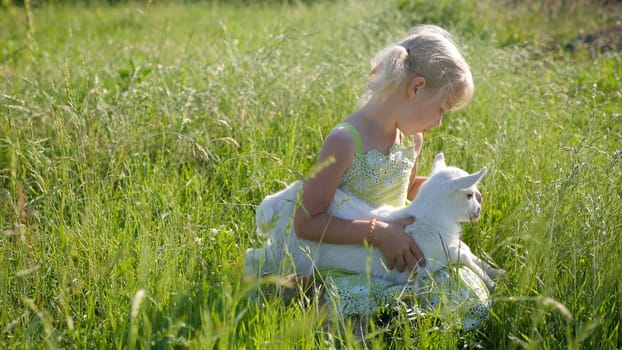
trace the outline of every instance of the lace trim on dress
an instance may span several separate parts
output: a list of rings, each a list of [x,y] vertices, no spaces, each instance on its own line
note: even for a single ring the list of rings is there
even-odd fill
[[[405,142],[401,144],[394,144],[386,155],[376,150],[372,150],[365,153],[355,153],[351,168],[342,176],[339,187],[346,192],[358,197],[374,207],[385,204],[396,206],[404,205],[407,195],[411,172],[416,160],[416,156],[412,142]],[[413,139],[402,137],[403,142]]]

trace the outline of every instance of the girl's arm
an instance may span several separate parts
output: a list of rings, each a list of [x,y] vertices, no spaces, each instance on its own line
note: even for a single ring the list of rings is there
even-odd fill
[[[363,244],[367,238],[371,227],[371,220],[349,220],[336,217],[327,213],[342,175],[351,167],[355,152],[355,144],[351,137],[345,130],[334,130],[327,137],[320,152],[314,173],[304,185],[301,199],[302,207],[297,208],[294,217],[294,228],[297,235],[304,239],[336,244]],[[423,255],[410,236],[404,234],[404,226],[413,222],[413,218],[408,218],[389,223],[377,221],[375,225],[373,244],[379,248],[385,257],[389,268],[397,267],[400,272],[406,267],[413,270],[417,261],[423,261]]]
[[[417,158],[411,172],[410,182],[410,186],[409,186],[407,198],[412,201],[414,198],[418,190],[421,185],[428,177],[422,176],[417,176],[418,162],[419,156],[422,148],[423,142],[423,137],[422,133],[418,133],[414,135],[414,150]]]

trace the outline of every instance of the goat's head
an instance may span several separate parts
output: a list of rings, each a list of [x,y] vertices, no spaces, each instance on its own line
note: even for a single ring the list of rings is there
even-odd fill
[[[478,183],[487,171],[485,167],[476,173],[470,174],[460,168],[447,166],[445,162],[443,154],[439,153],[435,157],[432,171],[429,177],[422,185],[417,196],[422,195],[426,197],[425,201],[432,203],[439,210],[446,211],[457,222],[475,221],[479,219],[481,215],[481,211],[482,197],[477,188]]]

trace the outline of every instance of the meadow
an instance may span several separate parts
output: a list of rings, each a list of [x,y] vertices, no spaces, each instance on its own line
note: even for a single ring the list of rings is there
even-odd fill
[[[0,6],[0,347],[9,349],[72,348],[311,349],[353,348],[622,349],[622,93],[620,48],[606,43],[615,36],[588,42],[584,36],[621,23],[622,5],[618,2],[560,1],[346,1],[168,2],[15,6],[6,1]],[[373,325],[364,340],[354,337],[350,323],[325,328],[327,311],[314,300],[301,299],[288,304],[268,293],[252,298],[260,285],[242,279],[243,252],[264,242],[254,229],[254,210],[263,197],[309,174],[323,138],[337,122],[357,108],[375,52],[421,22],[446,26],[455,36],[473,69],[477,94],[467,108],[445,115],[442,127],[427,134],[419,171],[428,173],[434,154],[442,150],[449,162],[474,172],[485,165],[489,171],[479,187],[484,197],[483,219],[465,227],[464,237],[476,254],[487,256],[508,271],[495,290],[490,318],[473,333],[425,323],[414,326],[400,315],[389,327]],[[261,282],[265,289],[281,282],[274,279]]]

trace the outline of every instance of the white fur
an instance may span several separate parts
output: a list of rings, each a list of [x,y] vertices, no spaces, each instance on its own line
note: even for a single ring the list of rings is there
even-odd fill
[[[464,265],[472,269],[491,289],[495,287],[493,280],[501,272],[475,256],[460,238],[461,230],[459,222],[474,221],[479,219],[481,212],[480,195],[476,186],[486,172],[486,167],[472,175],[458,168],[446,166],[443,153],[436,155],[431,175],[421,186],[416,197],[408,206],[399,208],[388,206],[373,208],[359,199],[337,190],[328,212],[334,216],[350,219],[369,219],[375,216],[378,220],[388,222],[411,216],[417,219],[404,230],[416,241],[426,260],[425,268],[419,268],[418,277],[425,276],[451,263]],[[257,231],[261,234],[266,234],[268,239],[264,247],[246,250],[245,271],[247,275],[259,275],[273,273],[296,273],[300,275],[311,275],[315,270],[330,269],[344,269],[396,282],[406,282],[410,279],[408,271],[388,270],[383,261],[383,255],[377,248],[360,245],[338,245],[304,240],[298,238],[293,230],[292,216],[303,184],[298,180],[278,193],[266,197],[260,204],[256,212]],[[378,234],[377,239],[383,238]]]

